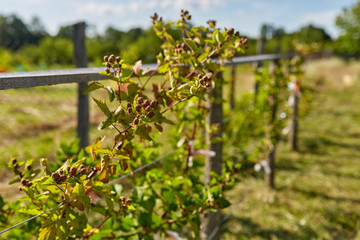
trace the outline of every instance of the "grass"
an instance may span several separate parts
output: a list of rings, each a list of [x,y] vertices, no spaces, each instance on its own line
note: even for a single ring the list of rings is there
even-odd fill
[[[359,74],[360,66],[357,62],[347,64],[335,59],[307,64],[307,75],[305,79],[315,79],[314,83],[317,90],[311,111],[300,120],[299,153],[290,152],[288,144],[281,144],[277,153],[276,184],[276,190],[271,190],[266,187],[262,178],[251,177],[244,179],[230,195],[234,203],[229,220],[225,223],[222,229],[222,239],[360,239],[360,120],[360,89]],[[353,79],[353,86],[342,78],[348,75]]]

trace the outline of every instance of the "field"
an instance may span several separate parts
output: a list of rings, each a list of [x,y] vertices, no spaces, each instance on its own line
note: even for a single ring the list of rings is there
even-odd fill
[[[261,173],[243,179],[230,194],[234,204],[224,214],[231,212],[222,229],[223,239],[360,239],[360,161],[360,110],[358,106],[360,101],[360,63],[354,62],[346,63],[335,58],[308,62],[305,67],[306,71],[304,83],[315,90],[309,112],[302,114],[300,122],[299,153],[288,152],[288,144],[281,144],[277,153],[277,163],[276,190],[269,190],[264,185]],[[17,190],[7,185],[7,180],[11,177],[6,170],[6,163],[11,156],[23,159],[45,157],[55,159],[55,152],[61,141],[70,142],[75,138],[76,118],[76,95],[75,84],[2,91],[0,97],[0,122],[3,127],[0,131],[0,162],[1,180],[0,191],[7,200],[16,198]],[[236,98],[240,98],[241,94],[251,89],[253,70],[249,64],[237,68]],[[92,142],[99,134],[95,128],[103,116],[91,104],[91,117],[92,129],[90,134]],[[225,77],[228,78],[230,70],[226,70]],[[225,90],[226,97],[229,92]]]
[[[229,217],[222,230],[224,239],[360,239],[360,143],[360,108],[358,107],[360,100],[359,63],[346,65],[337,60],[331,59],[308,64],[305,81],[312,81],[316,89],[311,111],[300,119],[299,153],[289,152],[287,144],[281,144],[278,153],[276,184],[276,190],[267,189],[262,178],[249,177],[243,180],[231,194],[234,205],[230,208],[232,213]]]

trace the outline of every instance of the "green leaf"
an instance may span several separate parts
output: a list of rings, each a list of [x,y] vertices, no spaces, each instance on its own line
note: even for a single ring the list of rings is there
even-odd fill
[[[102,112],[109,118],[112,116],[110,111],[106,104],[105,100],[101,100],[94,97],[92,97],[95,102]]]
[[[100,123],[98,127],[98,130],[102,130],[112,125],[113,122],[111,117],[109,118],[108,118]]]
[[[152,138],[150,137],[148,129],[146,125],[140,125],[137,129],[135,133],[141,137],[142,138],[147,140],[152,141]]]
[[[197,50],[197,46],[196,44],[192,39],[188,38],[184,38],[183,40],[184,40],[186,44],[190,47],[193,52],[195,52]]]
[[[226,199],[222,197],[221,199],[220,197],[219,203],[220,201],[221,208],[226,208],[232,204]]]
[[[163,188],[161,192],[162,197],[164,201],[168,204],[171,204],[175,202],[175,195],[171,190]]]
[[[155,200],[153,196],[149,196],[147,199],[142,201],[141,206],[146,210],[149,212],[152,212],[154,207],[155,207]]]
[[[73,164],[72,167],[74,167],[79,168],[82,163],[86,160],[86,157],[84,157],[82,158]]]
[[[47,158],[41,158],[40,161],[41,166],[46,176],[47,175],[51,175],[52,172],[49,165],[48,160]]]
[[[160,216],[153,214],[151,219],[152,221],[151,227],[156,230],[158,228],[162,225],[162,218]]]
[[[133,72],[133,70],[131,69],[125,68],[121,70],[121,72],[120,76],[119,81],[123,83],[129,82],[130,81],[126,81],[132,76]]]
[[[91,83],[84,88],[83,93],[84,94],[86,94],[95,90],[102,88],[104,88],[104,85],[98,82],[93,82]]]
[[[56,230],[55,226],[51,226],[46,228],[41,228],[39,231],[39,233],[38,240],[52,240],[56,239]]]
[[[109,86],[107,88],[106,86],[107,93],[108,91],[109,101],[112,102],[115,98],[115,93],[114,89]]]
[[[42,210],[35,208],[22,208],[17,211],[19,212],[32,215],[37,215],[43,212]]]
[[[73,189],[72,194],[76,195],[74,196],[77,197],[85,197],[86,191],[83,185],[78,183],[77,183],[75,187]]]
[[[139,216],[139,222],[140,226],[145,227],[150,226],[152,222],[152,215],[151,213],[141,212]]]
[[[135,225],[135,219],[131,218],[124,218],[121,220],[120,229],[125,232],[130,232]]]
[[[159,66],[157,71],[160,73],[164,73],[168,72],[168,68],[170,64],[171,63],[166,62],[168,63],[165,63]]]
[[[206,97],[205,99],[204,95],[200,94],[195,94],[194,96],[204,101],[206,101]]]
[[[221,190],[222,189],[218,186],[213,186],[215,187],[211,187],[209,190],[209,191],[212,195],[214,199],[216,199],[220,196]]]

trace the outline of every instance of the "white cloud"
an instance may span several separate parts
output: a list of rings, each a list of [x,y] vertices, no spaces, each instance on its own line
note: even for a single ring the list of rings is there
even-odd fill
[[[326,31],[333,37],[337,37],[338,33],[337,29],[335,27],[335,23],[336,17],[340,14],[340,10],[329,10],[327,11],[314,13],[303,15],[298,24],[304,26],[302,25],[312,24],[325,28]]]
[[[319,25],[325,25],[334,24],[335,20],[337,15],[339,15],[339,11],[337,10],[328,10],[330,11],[319,12],[315,13],[307,14],[302,17],[300,21],[300,24],[307,24],[311,23]]]
[[[84,5],[86,6],[80,6],[82,7],[78,9],[78,12],[82,14],[93,14],[102,16],[108,14],[120,14],[126,10],[125,6],[120,4],[115,5],[113,4],[108,4],[100,3],[90,2],[86,4]]]
[[[214,7],[222,6],[226,5],[226,0],[162,0],[148,0],[150,1],[142,0],[134,0],[129,4],[120,4],[122,3],[115,4],[95,2],[88,2],[83,6],[79,7],[78,12],[82,14],[91,14],[101,16],[107,14],[125,15],[130,12],[131,13],[138,13],[142,11],[150,10],[155,11],[157,7],[162,10],[166,10],[179,12],[181,9],[185,9],[190,10],[199,9],[207,11]]]

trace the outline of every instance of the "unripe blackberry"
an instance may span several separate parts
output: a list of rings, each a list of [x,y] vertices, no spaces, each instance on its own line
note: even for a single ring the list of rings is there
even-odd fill
[[[154,112],[150,112],[147,114],[147,118],[152,118],[156,115],[155,114]]]
[[[117,63],[119,63],[121,59],[118,55],[115,59]]]
[[[108,62],[106,62],[105,66],[108,68],[112,67],[110,66],[112,65]]]
[[[127,111],[130,115],[132,112],[132,108],[130,107],[131,108],[127,108]]]
[[[23,192],[22,187],[23,186],[19,186],[18,189],[21,193],[22,190]]]
[[[80,168],[79,171],[80,175],[82,175],[86,174],[86,168],[82,167],[84,168]]]
[[[13,157],[12,162],[13,165],[17,163],[17,159],[15,157],[14,159]]]
[[[61,175],[65,174],[64,173],[64,172],[61,168],[59,171],[60,176]]]
[[[129,205],[131,205],[133,200],[130,198],[126,200],[126,204]]]
[[[143,104],[144,109],[145,108],[150,105],[150,101],[149,100],[145,100]]]
[[[105,63],[106,62],[108,61],[108,56],[107,55],[105,56],[104,57],[103,59]]]
[[[32,186],[32,182],[28,182],[27,185],[27,187],[31,187]]]
[[[32,168],[31,164],[30,166],[29,164],[26,168],[26,170],[30,171]]]
[[[20,166],[16,163],[13,165],[15,169],[18,169],[19,167]]]
[[[60,175],[60,181],[62,182],[66,181],[67,177],[64,173],[63,175]]]
[[[109,68],[105,68],[105,71],[108,75],[110,73],[110,69]]]
[[[135,107],[135,109],[139,114],[141,111],[142,106],[139,104],[138,103]]]
[[[226,33],[229,37],[230,36],[234,34],[234,28],[231,28],[227,30]]]
[[[119,199],[121,203],[125,203],[125,197],[124,196],[120,196]]]
[[[69,171],[69,177],[75,176],[77,172],[77,168],[75,167],[71,167]]]
[[[126,105],[127,110],[129,107],[130,109],[132,105],[131,102],[127,102]]]
[[[156,100],[152,100],[150,104],[150,105],[152,108],[156,108],[158,104],[158,101]]]
[[[52,173],[51,177],[52,175],[52,177],[56,182],[60,180],[60,174],[57,172],[53,172],[55,173]]]
[[[143,102],[143,97],[138,97],[137,102],[140,104],[144,103]]]
[[[152,109],[150,105],[146,107],[145,110],[147,112],[151,111],[151,109]]]
[[[115,59],[115,57],[112,53],[112,56],[111,54],[108,60],[110,63],[114,63]]]
[[[26,186],[28,182],[28,180],[26,179],[22,179],[21,182],[22,185]]]
[[[134,119],[134,124],[137,125],[139,123],[139,119],[137,118]]]

